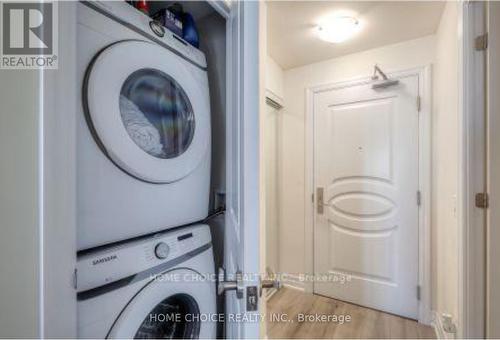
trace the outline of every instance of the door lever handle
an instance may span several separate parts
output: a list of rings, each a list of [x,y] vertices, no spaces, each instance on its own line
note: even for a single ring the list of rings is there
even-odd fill
[[[217,291],[218,295],[222,295],[227,291],[234,290],[236,291],[236,295],[238,299],[242,299],[244,294],[244,285],[242,271],[238,270],[235,275],[235,280],[227,280],[226,275],[225,269],[219,268],[217,287]]]
[[[324,188],[322,187],[317,187],[316,192],[316,198],[317,210],[317,214],[323,214],[324,212],[324,205],[325,207],[324,200]]]

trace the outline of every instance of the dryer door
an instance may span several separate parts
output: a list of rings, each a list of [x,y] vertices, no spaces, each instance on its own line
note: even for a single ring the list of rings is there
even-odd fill
[[[209,150],[210,140],[210,114],[207,77],[206,72],[202,71],[168,50],[153,43],[133,40],[116,43],[101,51],[88,68],[85,79],[83,91],[83,102],[89,125],[98,144],[111,160],[124,171],[137,178],[151,183],[168,183],[176,181],[184,177],[194,170]]]
[[[199,338],[215,338],[216,333],[215,312],[215,285],[211,278],[205,278],[193,271],[185,269],[177,269],[157,276],[146,286],[128,303],[115,322],[107,337],[127,339],[136,338],[163,339],[184,338],[188,339]]]

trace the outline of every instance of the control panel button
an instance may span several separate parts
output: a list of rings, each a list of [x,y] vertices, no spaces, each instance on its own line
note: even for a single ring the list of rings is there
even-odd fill
[[[155,254],[158,259],[163,259],[167,258],[169,251],[170,250],[168,245],[164,242],[159,242],[155,247]]]

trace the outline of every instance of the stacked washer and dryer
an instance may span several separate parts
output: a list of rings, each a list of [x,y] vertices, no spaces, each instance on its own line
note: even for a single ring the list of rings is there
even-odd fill
[[[77,6],[78,68],[81,87],[81,110],[77,120],[77,244],[78,248],[77,279],[78,335],[83,338],[144,338],[215,338],[215,322],[202,322],[202,315],[216,314],[214,264],[210,232],[206,224],[192,224],[203,219],[208,215],[211,149],[210,102],[205,55],[124,2],[97,2],[79,2]]]

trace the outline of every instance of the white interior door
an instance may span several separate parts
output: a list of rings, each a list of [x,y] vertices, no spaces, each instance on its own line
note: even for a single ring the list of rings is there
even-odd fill
[[[314,182],[315,188],[314,269],[319,278],[314,284],[315,293],[415,319],[418,314],[417,286],[418,282],[418,207],[417,197],[418,187],[418,111],[417,106],[418,76],[410,76],[400,79],[399,85],[377,90],[372,89],[369,83],[349,84],[314,94]]]
[[[259,338],[258,302],[257,304],[260,266],[259,261],[259,100],[259,42],[258,38],[259,18],[259,2],[231,1],[231,15],[228,21],[228,65],[227,74],[228,88],[228,107],[226,127],[227,152],[226,167],[227,180],[226,187],[226,218],[224,262],[228,280],[235,280],[237,271],[243,274],[242,296],[238,296],[237,292],[233,290],[226,291],[226,338]],[[252,301],[257,308],[252,308]],[[242,320],[236,318],[247,318]]]

